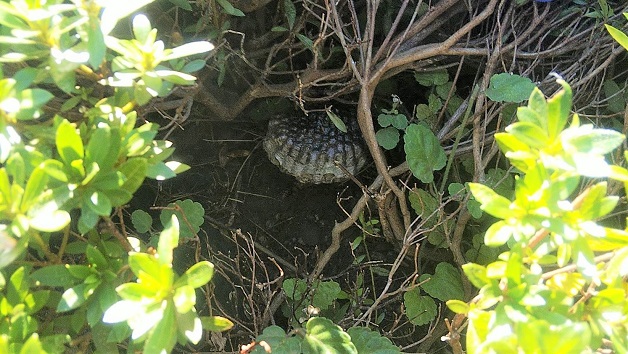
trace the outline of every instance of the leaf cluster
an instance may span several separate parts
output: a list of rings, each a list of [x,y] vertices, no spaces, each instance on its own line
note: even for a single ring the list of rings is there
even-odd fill
[[[454,300],[447,302],[451,310],[468,315],[467,349],[471,352],[529,353],[544,352],[578,353],[596,351],[607,340],[619,352],[627,351],[628,315],[625,270],[620,267],[628,258],[628,231],[604,226],[599,222],[615,209],[619,200],[618,196],[608,196],[607,177],[624,183],[628,182],[628,169],[606,162],[605,156],[622,144],[625,136],[612,130],[595,128],[589,124],[581,124],[576,113],[569,122],[572,92],[568,84],[559,79],[563,89],[548,100],[535,87],[526,106],[517,110],[518,121],[507,127],[506,132],[496,134],[495,138],[507,158],[521,172],[515,182],[514,201],[502,196],[489,187],[476,183],[469,184],[470,190],[484,211],[498,219],[485,233],[484,244],[494,247],[508,245],[509,250],[501,254],[498,260],[485,266],[469,263],[462,268],[472,284],[480,289],[479,296],[469,304]]]

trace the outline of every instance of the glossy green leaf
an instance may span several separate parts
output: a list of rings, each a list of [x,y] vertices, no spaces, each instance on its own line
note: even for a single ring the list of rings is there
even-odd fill
[[[57,129],[56,136],[56,143],[58,152],[65,164],[67,165],[76,160],[82,160],[84,156],[84,150],[81,138],[79,134],[71,123],[66,120],[63,120]]]
[[[195,42],[190,42],[177,47],[171,49],[171,52],[164,57],[164,60],[171,60],[179,58],[184,57],[205,53],[214,49],[214,46],[210,43],[206,41],[197,41]],[[219,2],[223,2],[228,3],[226,0],[218,0]]]
[[[453,312],[457,314],[464,314],[466,315],[469,311],[470,307],[466,302],[459,300],[450,300],[446,302],[447,307]]]
[[[88,207],[94,214],[102,216],[108,216],[111,212],[112,206],[111,202],[105,193],[95,190],[90,193],[83,194],[83,201],[84,205]]]
[[[19,353],[22,354],[41,353],[45,353],[44,349],[39,339],[39,337],[37,333],[33,333],[26,341],[22,347],[21,348]]]
[[[29,237],[24,236],[19,238],[17,240],[13,237],[4,229],[0,227],[0,270],[11,264],[17,259],[22,256],[28,245]],[[0,272],[0,291],[4,286],[4,279]]]
[[[108,35],[114,28],[117,24],[119,20],[128,16],[144,6],[152,2],[154,0],[138,0],[130,3],[125,0],[107,0],[105,8],[101,16],[101,30],[104,35]]]
[[[91,295],[97,284],[79,284],[67,289],[62,295],[61,299],[55,311],[64,312],[72,310],[77,308],[81,306]]]
[[[205,316],[200,318],[203,328],[203,329],[214,332],[220,332],[228,330],[232,328],[234,324],[229,319],[219,316]],[[265,331],[273,326],[265,328],[263,333],[267,333]],[[285,331],[283,334],[285,338]]]
[[[188,73],[192,73],[200,70],[205,67],[206,63],[206,61],[202,59],[195,59],[186,64],[181,70],[181,72]]]
[[[50,232],[59,231],[70,223],[71,218],[68,212],[60,209],[64,203],[70,199],[73,195],[72,191],[68,189],[68,186],[66,185],[52,191],[48,190],[35,205],[28,210],[29,223],[31,227],[41,231]]]
[[[180,286],[187,285],[193,288],[197,288],[202,286],[208,283],[212,279],[214,271],[214,267],[213,264],[207,261],[202,261],[195,264],[191,267],[175,282],[174,287],[176,288]]]
[[[170,222],[164,223],[164,230],[160,233],[158,245],[158,261],[162,264],[172,264],[173,250],[178,246],[179,238],[179,223],[178,219],[175,215],[171,215]]]
[[[487,246],[497,247],[502,245],[509,241],[512,236],[515,229],[503,221],[499,221],[488,227],[490,228],[486,231],[484,241]]]
[[[48,265],[34,271],[31,275],[32,278],[43,285],[47,286],[58,287],[69,287],[77,282],[77,279],[71,275],[66,266],[60,264],[58,265]]]
[[[571,128],[565,131],[561,136],[561,140],[563,143],[567,152],[572,153],[576,152],[590,154],[604,155],[614,150],[622,144],[625,139],[624,135],[615,131],[607,129],[594,129],[592,125],[583,125],[577,128]]]
[[[176,288],[173,295],[173,299],[176,310],[179,314],[184,314],[190,312],[193,308],[196,302],[196,295],[193,287],[186,285],[184,285]]]
[[[605,24],[605,26],[610,35],[623,47],[628,50],[628,36],[616,28],[607,24]]]
[[[486,285],[490,283],[490,279],[486,276],[486,267],[482,266],[478,264],[471,263],[467,263],[462,266],[463,271],[471,283],[477,288],[481,288]]]
[[[469,188],[475,199],[481,203],[481,209],[498,218],[505,219],[513,216],[513,210],[511,210],[511,201],[504,197],[498,194],[490,188],[481,184],[475,183],[469,183]]]
[[[569,117],[572,104],[572,92],[570,87],[563,79],[558,79],[557,81],[563,88],[547,101],[548,105],[547,120],[547,132],[550,138],[553,139],[558,136],[565,126]]]
[[[24,212],[29,210],[36,202],[41,196],[47,185],[48,180],[48,176],[43,169],[38,167],[34,169],[30,176],[26,185],[22,199],[21,208]]]
[[[446,163],[446,155],[437,138],[432,131],[423,125],[411,124],[406,130],[404,138],[404,148],[408,165],[414,176],[421,180],[424,184],[432,182],[434,178],[433,171],[438,170],[444,167]]]
[[[140,187],[145,178],[147,169],[147,164],[146,159],[142,158],[133,158],[128,160],[119,166],[118,170],[124,174],[126,178],[126,180],[121,188],[132,194]]]
[[[159,353],[164,352],[169,353],[176,343],[177,335],[176,331],[173,331],[175,321],[176,311],[173,304],[169,301],[163,313],[163,317],[156,323],[154,329],[147,339],[143,348],[145,353]]]
[[[141,272],[145,273],[156,279],[159,279],[161,275],[161,271],[160,264],[155,258],[155,257],[146,253],[132,252],[129,254],[128,263],[131,269],[136,276],[139,276]]]
[[[79,219],[78,225],[78,229],[81,234],[85,234],[93,229],[96,225],[99,219],[99,215],[88,206],[84,206],[81,210],[81,213]]]
[[[192,310],[184,313],[183,314],[179,313],[176,318],[176,324],[177,330],[179,334],[179,342],[183,338],[185,338],[193,344],[197,344],[203,337],[203,329],[202,322],[196,314],[195,310],[193,308]]]
[[[436,318],[437,310],[436,304],[432,298],[428,296],[421,296],[418,287],[404,293],[404,304],[406,308],[406,314],[411,323],[418,325],[424,325],[429,323]]]
[[[157,293],[161,289],[156,289],[151,287],[144,284],[136,283],[125,283],[120,285],[115,289],[118,294],[121,298],[125,300],[132,301],[140,303],[143,301],[147,301],[156,297]]]
[[[111,130],[108,125],[104,125],[94,130],[90,138],[85,151],[85,164],[89,165],[92,163],[97,163],[102,170],[111,168],[113,164],[113,160],[108,154],[112,154],[117,157],[117,151],[110,151],[110,146],[116,137],[112,137]]]
[[[518,122],[510,125],[506,128],[506,131],[511,134],[515,137],[520,141],[533,148],[541,149],[546,147],[550,142],[549,138],[546,132],[540,127],[532,123],[526,122]]]
[[[101,270],[101,271],[109,267],[108,261],[102,253],[95,246],[89,245],[86,250],[87,260],[88,258],[89,263],[97,269]]]
[[[304,354],[324,353],[351,354],[357,353],[357,350],[351,341],[351,337],[338,326],[328,319],[321,317],[313,317],[306,322],[306,333],[302,343],[302,350]]]

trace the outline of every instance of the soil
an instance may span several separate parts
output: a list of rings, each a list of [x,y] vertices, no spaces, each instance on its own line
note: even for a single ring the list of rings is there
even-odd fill
[[[349,212],[362,192],[353,182],[316,185],[303,185],[291,176],[283,173],[269,161],[261,145],[262,138],[266,131],[266,121],[254,122],[249,121],[216,122],[205,119],[191,117],[183,129],[175,129],[167,139],[173,142],[176,149],[173,159],[190,165],[192,169],[173,179],[161,182],[151,181],[139,191],[145,205],[136,207],[149,208],[153,206],[162,207],[176,200],[191,199],[204,205],[207,222],[203,225],[202,242],[224,253],[232,251],[233,237],[227,242],[222,241],[230,232],[225,233],[225,227],[232,230],[240,229],[242,233],[251,235],[256,244],[262,246],[258,253],[283,260],[287,264],[295,265],[300,274],[285,274],[289,276],[304,276],[315,263],[317,253],[325,250],[330,242],[330,234],[335,222],[343,220],[346,215],[337,202],[340,197],[342,206]],[[330,274],[351,264],[352,259],[348,245],[360,231],[356,228],[344,236],[342,250],[333,259],[327,270]]]

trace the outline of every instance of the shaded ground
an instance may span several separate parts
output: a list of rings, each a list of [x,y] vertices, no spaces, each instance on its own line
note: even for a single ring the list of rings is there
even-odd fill
[[[317,185],[301,185],[293,177],[283,173],[269,161],[261,146],[261,140],[266,131],[266,122],[237,121],[226,123],[191,117],[183,130],[176,130],[168,137],[176,148],[174,159],[190,165],[192,169],[174,179],[143,187],[144,201],[150,203],[145,207],[162,206],[179,199],[190,199],[203,204],[208,221],[203,228],[208,237],[207,243],[223,252],[230,251],[229,243],[214,237],[225,237],[225,228],[239,229],[245,234],[249,234],[267,256],[279,258],[280,263],[295,265],[302,276],[315,261],[317,252],[325,249],[330,243],[330,232],[335,222],[345,218],[345,214],[337,203],[338,198],[342,198],[342,205],[349,211],[361,193],[360,189],[352,183]],[[342,270],[352,262],[346,250],[335,258],[333,268]]]

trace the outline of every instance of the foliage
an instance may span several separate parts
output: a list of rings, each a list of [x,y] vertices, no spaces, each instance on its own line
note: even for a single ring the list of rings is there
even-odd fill
[[[133,40],[122,39],[112,35],[118,22],[151,1],[72,2],[15,0],[0,3],[0,64],[0,270],[0,314],[0,351],[4,353],[33,352],[64,352],[69,344],[101,351],[117,351],[117,344],[125,341],[132,329],[130,346],[144,342],[144,351],[157,352],[171,349],[175,343],[199,342],[202,329],[224,330],[230,327],[229,321],[215,317],[197,317],[194,307],[196,300],[195,289],[206,284],[212,278],[213,266],[208,262],[197,263],[178,278],[172,269],[172,250],[178,243],[180,222],[197,231],[200,224],[196,213],[184,214],[188,209],[182,205],[177,216],[170,216],[159,239],[156,254],[146,253],[146,245],[115,224],[110,215],[118,215],[147,177],[159,180],[173,177],[189,167],[175,161],[166,161],[175,150],[170,142],[155,139],[158,126],[140,119],[135,109],[156,97],[169,95],[175,85],[193,85],[195,80],[189,73],[203,66],[203,60],[188,61],[182,58],[211,50],[208,42],[194,42],[167,50],[144,15],[133,17]]]
[[[308,354],[319,353],[331,353],[364,354],[368,353],[381,354],[387,354],[400,353],[399,349],[392,344],[390,340],[367,328],[359,327],[351,328],[346,332],[329,320],[321,317],[313,317],[306,322],[305,328],[295,330],[291,333],[286,334],[284,330],[277,326],[270,326],[264,329],[263,333],[257,337],[250,353],[254,354],[259,353],[300,353]]]
[[[610,178],[628,183],[628,169],[606,163],[604,156],[610,153],[624,141],[624,135],[611,130],[593,128],[591,124],[582,124],[575,113],[568,125],[572,93],[568,84],[558,79],[563,89],[547,101],[539,89],[534,89],[526,107],[520,107],[517,113],[519,121],[508,126],[505,133],[497,133],[495,138],[504,154],[521,173],[516,180],[514,201],[506,198],[485,185],[473,183],[469,187],[484,211],[499,219],[485,234],[485,244],[494,247],[508,244],[509,250],[500,254],[499,259],[485,266],[470,263],[462,267],[472,284],[481,289],[479,296],[468,304],[453,300],[448,302],[450,309],[468,316],[467,351],[475,353],[526,353],[549,352],[573,353],[592,352],[609,342],[618,353],[628,351],[628,308],[626,304],[626,263],[628,259],[628,231],[606,226],[600,221],[615,209],[619,200],[617,196],[607,196],[608,182],[599,178]],[[577,190],[584,183],[585,189]]]

